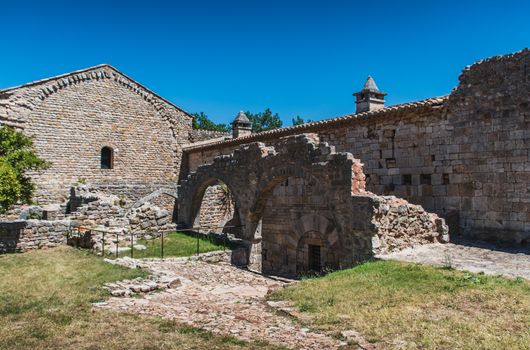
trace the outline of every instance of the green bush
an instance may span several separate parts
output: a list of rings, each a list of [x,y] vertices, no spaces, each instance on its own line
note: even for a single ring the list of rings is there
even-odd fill
[[[50,164],[37,156],[33,147],[32,139],[22,133],[9,127],[4,126],[0,128],[0,213],[7,211],[16,203],[31,203],[31,199],[35,189],[35,186],[26,174],[29,171],[42,170],[48,168]]]

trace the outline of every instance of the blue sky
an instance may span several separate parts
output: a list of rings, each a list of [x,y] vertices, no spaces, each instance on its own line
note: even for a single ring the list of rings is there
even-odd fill
[[[295,115],[316,120],[350,113],[355,110],[352,94],[361,88],[368,74],[372,75],[381,89],[388,93],[387,105],[447,94],[457,85],[459,72],[467,65],[486,57],[513,52],[530,46],[530,1],[320,1],[252,1],[132,1],[20,1],[2,2],[0,6],[1,47],[0,52],[0,89],[107,62],[189,112],[204,112],[217,122],[228,122],[241,110],[261,111],[268,107],[279,113],[287,126]]]

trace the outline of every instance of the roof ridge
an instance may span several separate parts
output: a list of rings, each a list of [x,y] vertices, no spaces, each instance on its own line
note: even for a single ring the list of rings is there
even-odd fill
[[[449,95],[444,95],[390,106],[377,110],[364,112],[356,114],[350,114],[321,120],[309,123],[264,131],[233,139],[221,141],[213,141],[209,143],[198,145],[194,143],[185,146],[184,149],[187,150],[200,149],[204,147],[211,147],[226,144],[240,144],[250,142],[269,135],[280,134],[286,134],[294,130],[304,131],[304,130],[312,128],[350,120],[359,120],[382,115],[396,111],[403,110],[409,108],[415,108],[435,105],[443,102],[448,99]]]
[[[0,94],[13,91],[18,89],[36,86],[61,79],[79,74],[82,74],[90,71],[94,71],[103,68],[108,68],[113,71],[120,75],[131,82],[132,82],[142,89],[182,112],[193,118],[192,114],[181,108],[165,98],[156,93],[129,76],[116,68],[110,64],[105,63],[78,70],[67,73],[54,76],[30,82],[20,85],[0,90]]]
[[[53,76],[45,78],[32,81],[26,83],[3,89],[0,89],[0,93],[8,92],[14,90],[27,87],[43,84],[53,80],[64,78],[72,75],[86,72],[104,67],[108,67],[117,70],[116,68],[109,64],[99,64],[94,66],[74,71]]]

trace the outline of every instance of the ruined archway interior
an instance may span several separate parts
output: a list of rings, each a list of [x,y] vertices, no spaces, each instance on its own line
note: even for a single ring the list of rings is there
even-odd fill
[[[348,153],[338,153],[314,134],[303,134],[282,139],[272,147],[258,142],[241,146],[228,156],[215,157],[211,164],[201,166],[184,180],[179,187],[179,222],[186,228],[206,227],[211,229],[225,227],[227,222],[238,224],[233,212],[238,213],[242,228],[240,237],[248,246],[242,260],[251,268],[269,274],[292,277],[312,271],[332,270],[348,267],[370,258],[379,252],[405,247],[414,243],[433,242],[447,239],[447,229],[442,220],[418,207],[394,197],[380,197],[365,190],[365,178],[361,162]],[[227,199],[226,187],[218,179],[228,183],[236,203]]]
[[[197,231],[206,233],[210,232],[221,233],[228,233],[237,236],[240,230],[240,221],[237,213],[235,200],[231,190],[223,181],[215,179],[205,189],[200,202],[200,206],[196,215],[193,226]]]

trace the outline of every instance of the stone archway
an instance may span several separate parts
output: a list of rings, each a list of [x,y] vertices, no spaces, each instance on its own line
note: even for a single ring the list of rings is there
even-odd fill
[[[182,181],[178,190],[178,221],[180,225],[189,228],[193,227],[205,189],[213,182],[221,180],[231,189],[241,226],[240,238],[247,243],[246,256],[240,259],[254,266],[262,267],[264,273],[292,276],[311,268],[339,269],[348,267],[370,258],[378,251],[410,246],[415,242],[430,242],[444,240],[447,230],[442,220],[435,215],[426,213],[422,208],[392,197],[380,197],[365,191],[365,178],[361,163],[348,153],[338,153],[325,142],[321,142],[316,134],[301,134],[278,139],[272,147],[259,142],[241,146],[230,154],[216,157],[212,163],[201,166]],[[302,256],[312,250],[316,261],[313,266]],[[286,188],[292,185],[297,187],[282,194],[278,188],[283,183]]]
[[[261,242],[262,220],[265,206],[275,187],[283,181],[293,177],[305,179],[312,184],[313,197],[320,203],[319,208],[336,216],[333,221],[338,235],[348,232],[350,227],[351,199],[352,192],[364,188],[364,177],[360,163],[350,153],[337,153],[326,143],[321,142],[316,134],[302,134],[281,139],[274,147],[269,147],[260,142],[242,146],[229,155],[215,158],[211,164],[201,166],[181,182],[179,189],[178,221],[183,227],[191,228],[195,225],[198,209],[206,188],[214,182],[221,180],[231,189],[235,202],[241,225],[241,238],[252,244]],[[369,239],[359,248],[364,250],[369,249]],[[248,253],[250,258],[251,247]],[[293,258],[292,264],[297,259]]]

